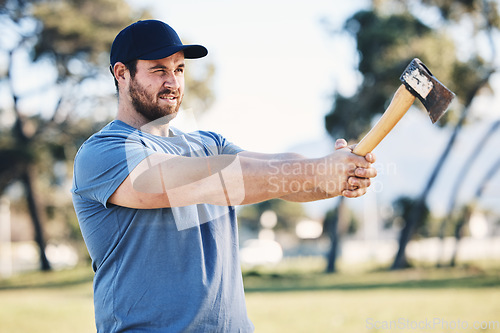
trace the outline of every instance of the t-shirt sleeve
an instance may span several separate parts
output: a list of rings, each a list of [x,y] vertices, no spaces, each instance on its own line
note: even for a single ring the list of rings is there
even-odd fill
[[[231,142],[230,142],[224,138],[223,139],[222,154],[236,155],[244,150],[235,144]]]
[[[75,159],[74,170],[74,174],[73,193],[86,199],[96,201],[107,207],[107,202],[109,198],[137,165],[145,158],[156,152],[142,145],[140,141],[131,139],[126,137],[102,137],[96,136],[94,139],[87,142],[81,147]]]
[[[241,148],[235,144],[226,139],[225,137],[221,135],[216,133],[210,132],[211,137],[212,136],[215,141],[218,148],[218,152],[219,154],[230,155],[235,155],[245,150]]]

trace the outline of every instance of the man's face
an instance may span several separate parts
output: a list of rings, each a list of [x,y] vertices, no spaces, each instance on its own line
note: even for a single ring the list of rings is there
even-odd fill
[[[180,108],[184,94],[184,56],[182,52],[178,52],[166,58],[155,60],[137,60],[137,70],[135,76],[131,77],[131,81],[129,87],[129,93],[132,104],[136,111],[149,121],[153,121],[166,116],[175,116]]]

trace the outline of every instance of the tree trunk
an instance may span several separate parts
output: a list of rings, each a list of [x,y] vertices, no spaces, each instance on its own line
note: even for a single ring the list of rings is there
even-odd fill
[[[330,224],[329,227],[329,235],[331,244],[330,249],[327,256],[327,262],[326,273],[334,273],[337,271],[336,264],[336,260],[338,256],[339,243],[340,237],[340,230],[339,226],[345,225],[346,214],[345,199],[344,197],[339,197],[337,208],[337,213],[332,217],[330,221],[326,221]]]
[[[455,230],[454,237],[455,235],[455,245],[450,262],[449,266],[451,267],[455,267],[457,259],[460,240],[462,239],[463,231],[463,226],[469,221],[471,216],[472,216],[472,208],[467,208],[467,209],[462,220],[456,225]]]
[[[440,171],[454,144],[462,122],[460,122],[456,127],[448,143],[440,157],[422,193],[417,200],[411,210],[410,216],[401,232],[398,251],[390,270],[396,270],[406,268],[408,264],[405,253],[407,245],[414,233],[418,224],[422,220],[422,216],[425,210],[426,201],[432,187]]]
[[[40,216],[40,211],[33,180],[33,169],[32,162],[29,158],[25,163],[19,176],[19,179],[24,186],[26,193],[26,198],[31,219],[33,224],[35,235],[35,241],[39,247],[40,257],[40,269],[43,271],[47,271],[51,270],[51,266],[46,256],[45,249],[45,242],[43,232],[43,228]],[[29,138],[24,131],[24,125],[23,118],[19,109],[19,96],[15,93],[12,76],[12,67],[14,54],[16,50],[22,46],[20,42],[16,48],[12,49],[9,53],[9,57],[7,77],[13,102],[13,108],[16,118],[15,122],[12,129],[12,134],[16,141],[16,145],[26,156],[30,156],[30,145],[32,138]]]
[[[330,230],[329,234],[330,240],[331,246],[330,244],[330,249],[327,256],[327,262],[326,273],[336,273],[336,262],[338,246],[338,239],[339,241],[338,232],[338,214],[335,218],[330,221]]]
[[[39,204],[35,192],[33,181],[33,172],[31,166],[28,166],[21,176],[21,180],[25,188],[27,201],[30,215],[33,224],[35,235],[35,240],[39,248],[40,258],[40,269],[43,271],[51,271],[51,266],[46,256],[45,249],[46,246],[43,231],[42,222],[40,217]]]
[[[482,196],[487,185],[494,177],[500,170],[500,157],[486,172],[475,193],[474,196],[472,205],[468,208],[463,221],[456,226],[455,233],[456,242],[452,257],[450,261],[450,266],[453,267],[456,265],[457,258],[459,245],[463,232],[463,228],[473,212],[474,202],[479,201]]]
[[[451,197],[449,201],[446,216],[441,223],[439,234],[442,243],[445,236],[446,226],[452,221],[453,213],[455,209],[458,196],[460,192],[461,186],[471,169],[473,164],[482,151],[493,134],[496,131],[500,128],[500,120],[493,122],[489,129],[477,143],[470,154],[466,159],[458,174],[451,192]],[[436,266],[438,267],[441,265],[439,258],[443,258],[443,244],[441,244],[441,254],[438,258]],[[455,230],[455,237],[457,233]],[[461,230],[461,227],[457,228]]]

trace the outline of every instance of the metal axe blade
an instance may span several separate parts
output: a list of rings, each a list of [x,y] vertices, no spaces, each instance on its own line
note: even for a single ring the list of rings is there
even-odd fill
[[[428,112],[432,122],[433,123],[437,122],[444,114],[455,96],[455,94],[442,84],[418,58],[414,58],[402,74],[400,79],[407,89],[420,100]]]
[[[418,96],[428,112],[432,122],[434,123],[439,120],[446,111],[455,94],[438,81],[427,68],[419,59],[415,58],[407,67],[400,78],[403,83],[397,90],[393,97],[389,106],[377,123],[356,146],[352,152],[358,155],[364,156],[375,148],[394,127],[409,109]]]

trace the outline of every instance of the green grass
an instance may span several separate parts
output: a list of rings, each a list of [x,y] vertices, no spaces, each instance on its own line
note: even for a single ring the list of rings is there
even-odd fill
[[[465,266],[453,269],[420,268],[394,272],[382,270],[360,270],[344,269],[340,274],[328,275],[321,273],[322,263],[311,260],[299,262],[286,262],[270,269],[244,270],[248,312],[256,327],[256,332],[339,332],[343,333],[378,332],[500,332],[500,326],[483,330],[458,330],[446,329],[444,321],[450,325],[467,322],[470,326],[475,322],[500,321],[500,268],[493,266]],[[80,267],[72,270],[46,273],[29,273],[7,280],[0,280],[0,332],[31,333],[43,332],[58,333],[82,333],[95,332],[93,314],[92,289],[92,273],[89,267]],[[426,323],[437,324],[431,329],[397,329],[396,325]],[[394,329],[369,329],[375,325],[392,324]]]
[[[474,321],[491,320],[499,320],[500,307],[499,303],[500,291],[491,289],[479,290],[426,289],[418,290],[376,289],[374,290],[336,290],[291,292],[271,294],[261,293],[251,293],[247,295],[247,303],[250,316],[253,320],[259,332],[338,332],[349,333],[390,331],[391,332],[401,332],[409,330],[398,329],[395,323],[392,330],[382,330],[369,329],[379,322],[378,327],[391,322],[397,323],[401,320],[413,322],[439,320],[469,322],[471,326]],[[458,332],[455,330],[445,330],[443,326],[436,326],[433,332]]]
[[[260,332],[340,332],[344,333],[375,332],[459,332],[452,329],[452,325],[466,323],[471,326],[476,322],[486,325],[483,321],[493,321],[489,330],[459,330],[465,332],[487,332],[500,331],[500,270],[494,267],[484,268],[480,266],[466,266],[461,268],[447,269],[422,268],[391,272],[384,270],[366,272],[348,271],[333,275],[320,274],[318,270],[295,271],[280,267],[274,271],[245,271],[245,282],[249,315]],[[425,330],[411,329],[412,325],[428,325]],[[392,325],[392,329],[383,329],[383,325]]]
[[[8,280],[0,280],[0,332],[5,333],[82,333],[95,332],[92,292],[92,272],[90,267],[80,267],[76,269],[44,273],[37,272],[20,275]]]

